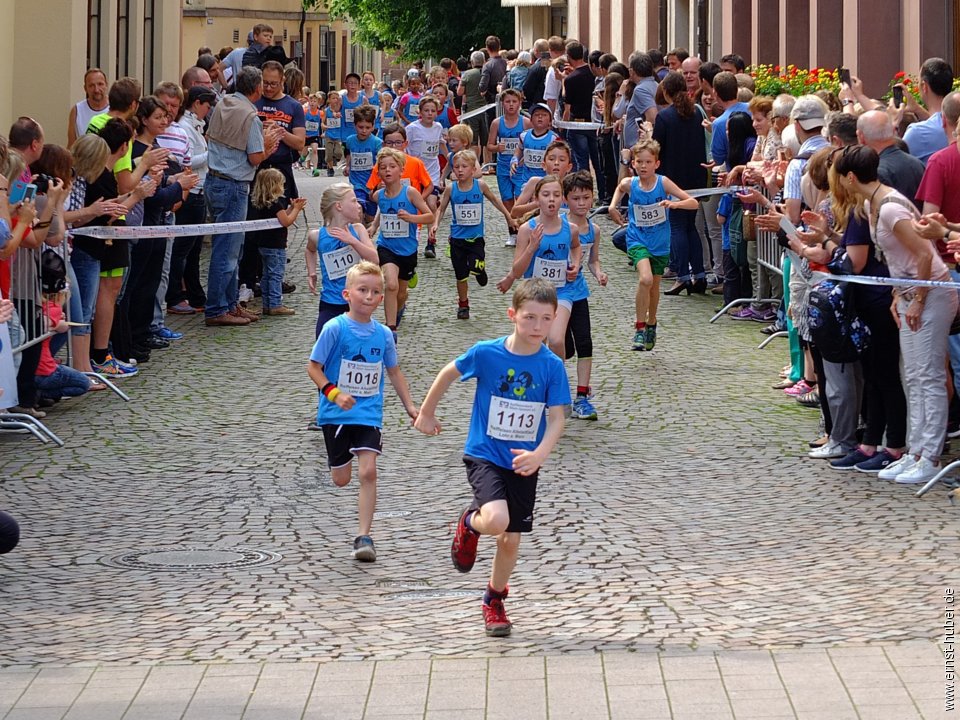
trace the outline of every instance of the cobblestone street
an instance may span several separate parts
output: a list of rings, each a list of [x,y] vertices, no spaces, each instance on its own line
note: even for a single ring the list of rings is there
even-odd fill
[[[515,629],[505,640],[484,637],[479,606],[494,543],[483,539],[475,573],[461,576],[450,565],[452,523],[470,497],[461,458],[474,384],[454,386],[441,406],[442,436],[429,439],[414,431],[389,385],[379,485],[376,564],[362,566],[349,558],[356,527],[356,483],[338,490],[329,479],[321,434],[307,430],[318,396],[304,369],[314,340],[316,300],[305,287],[303,221],[290,238],[288,277],[298,288],[284,300],[296,317],[268,317],[247,328],[205,328],[201,316],[170,317],[167,325],[186,334],[174,348],[155,352],[138,377],[122,381],[129,404],[106,392],[63,402],[48,414],[49,425],[67,444],[61,449],[21,436],[0,436],[0,504],[22,523],[22,545],[0,560],[0,667],[0,718],[15,705],[31,679],[84,687],[97,663],[117,679],[143,682],[147,674],[180,673],[197,687],[219,673],[234,676],[239,697],[251,694],[246,681],[285,666],[307,695],[319,676],[372,685],[374,666],[424,680],[456,661],[485,679],[539,677],[578,659],[584,663],[566,692],[586,703],[599,686],[611,717],[687,717],[664,698],[621,693],[623,714],[614,713],[610,678],[657,670],[656,683],[688,679],[690,693],[710,697],[729,658],[748,657],[790,693],[789,658],[814,658],[843,678],[845,662],[875,667],[923,655],[929,678],[885,670],[870,688],[880,707],[909,707],[893,714],[865,711],[845,680],[850,712],[823,708],[825,718],[939,717],[944,683],[935,642],[943,639],[944,588],[957,588],[957,513],[939,489],[918,500],[914,490],[859,473],[841,473],[805,456],[817,430],[818,413],[769,388],[787,357],[784,339],[758,352],[761,324],[724,319],[709,325],[718,296],[663,297],[657,347],[652,353],[631,353],[635,275],[609,241],[611,223],[601,218],[603,265],[611,280],[604,290],[591,279],[597,422],[568,420],[566,434],[541,476],[535,530],[523,543],[507,606]],[[488,288],[471,285],[471,320],[457,321],[455,283],[448,259],[422,260],[400,332],[400,364],[419,403],[439,369],[479,339],[509,333],[505,299],[493,286],[510,264],[502,217],[487,212]],[[151,566],[167,557],[149,552],[199,549],[235,567],[181,570]],[[724,684],[717,717],[821,717],[791,702],[781,713],[738,712]],[[318,220],[319,195],[331,180],[298,177],[312,227]],[[497,705],[442,704],[432,717],[492,717]],[[366,712],[367,705],[329,717],[409,717],[402,712]],[[410,717],[424,717],[427,681],[412,697]],[[670,657],[693,658],[678,677],[670,677]],[[940,689],[922,697],[908,689],[912,681]],[[298,714],[247,712],[246,717],[302,717]],[[688,674],[706,659],[713,663],[707,675]],[[548,717],[589,717],[556,709]]]

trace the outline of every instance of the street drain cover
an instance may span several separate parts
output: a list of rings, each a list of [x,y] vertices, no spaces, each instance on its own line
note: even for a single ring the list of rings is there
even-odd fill
[[[238,569],[256,567],[272,564],[282,559],[279,554],[271,552],[246,548],[224,548],[220,549],[202,548],[181,548],[171,548],[153,549],[126,553],[102,559],[104,564],[127,569],[164,571],[192,571],[214,569]]]

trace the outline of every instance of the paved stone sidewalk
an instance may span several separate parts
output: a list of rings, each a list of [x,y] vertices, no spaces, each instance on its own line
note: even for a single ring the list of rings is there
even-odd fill
[[[9,720],[436,720],[511,718],[518,720],[709,720],[725,718],[825,720],[926,720],[956,715],[945,711],[944,657],[937,645],[923,642],[894,646],[813,650],[579,654],[566,656],[415,660],[348,663],[250,663],[190,665],[10,668],[0,670],[0,719]]]
[[[460,460],[473,385],[454,386],[440,409],[446,432],[437,439],[416,434],[388,389],[376,524],[377,564],[362,567],[349,559],[356,523],[356,486],[336,490],[328,478],[320,434],[306,430],[317,400],[304,368],[314,337],[316,299],[305,292],[302,228],[291,234],[289,276],[300,288],[284,300],[298,315],[264,320],[247,328],[205,328],[198,317],[170,318],[169,325],[187,335],[171,349],[155,352],[140,376],[124,381],[130,404],[104,393],[59,404],[47,419],[67,444],[62,450],[22,437],[0,436],[0,505],[21,519],[23,543],[0,561],[0,708],[17,718],[49,716],[34,704],[56,701],[65,712],[89,679],[124,710],[131,699],[168,698],[175,718],[193,697],[195,717],[218,717],[206,692],[237,692],[245,704],[263,667],[254,698],[276,686],[306,708],[305,672],[316,689],[349,677],[339,695],[362,694],[370,714],[388,700],[414,699],[418,718],[429,710],[426,677],[450,677],[448,660],[466,663],[468,681],[429,682],[429,689],[480,693],[492,718],[503,695],[491,682],[539,667],[530,717],[562,717],[565,705],[581,699],[597,712],[589,693],[605,686],[611,717],[660,717],[667,696],[675,713],[698,701],[751,717],[735,695],[753,688],[795,700],[785,716],[812,710],[809,697],[831,703],[822,717],[853,717],[849,708],[884,701],[916,712],[861,710],[860,718],[932,716],[943,696],[943,663],[933,643],[943,638],[944,590],[958,587],[956,513],[939,490],[917,500],[910,489],[857,473],[840,473],[806,457],[806,442],[817,434],[817,413],[770,389],[786,357],[783,343],[757,352],[760,324],[723,321],[709,325],[717,297],[663,297],[658,345],[652,353],[631,353],[633,276],[603,225],[603,262],[611,284],[592,290],[597,423],[573,422],[541,477],[535,532],[523,544],[508,606],[515,634],[495,641],[484,637],[478,609],[492,546],[483,540],[477,570],[466,577],[449,567],[450,527],[470,495]],[[448,259],[420,260],[420,281],[400,331],[400,361],[419,402],[439,368],[479,339],[507,333],[506,300],[492,287],[470,286],[472,318],[457,322],[455,286]],[[502,220],[489,213],[488,263],[494,283],[509,266]],[[730,657],[761,665],[756,686],[737,684]],[[301,180],[312,223],[326,178]],[[638,694],[626,690],[629,663],[642,663]],[[120,674],[149,672],[145,686],[129,676],[114,693],[108,688]],[[188,687],[177,694],[163,688],[167,674]],[[528,695],[507,693],[508,702],[519,707]],[[920,671],[906,657],[926,653]],[[241,677],[214,682],[219,672]]]

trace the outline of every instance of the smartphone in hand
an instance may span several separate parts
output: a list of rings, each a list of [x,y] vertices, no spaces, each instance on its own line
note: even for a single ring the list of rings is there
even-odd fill
[[[893,88],[893,98],[895,107],[899,108],[904,102],[904,96],[902,87],[897,86]]]
[[[852,87],[850,71],[849,68],[841,67],[840,70],[840,81],[845,84],[849,87]]]

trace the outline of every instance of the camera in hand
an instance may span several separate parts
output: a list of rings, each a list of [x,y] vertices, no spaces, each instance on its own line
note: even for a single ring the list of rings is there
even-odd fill
[[[40,194],[44,194],[48,193],[50,183],[56,179],[48,174],[39,174],[33,179],[32,184],[36,185],[36,192]]]

